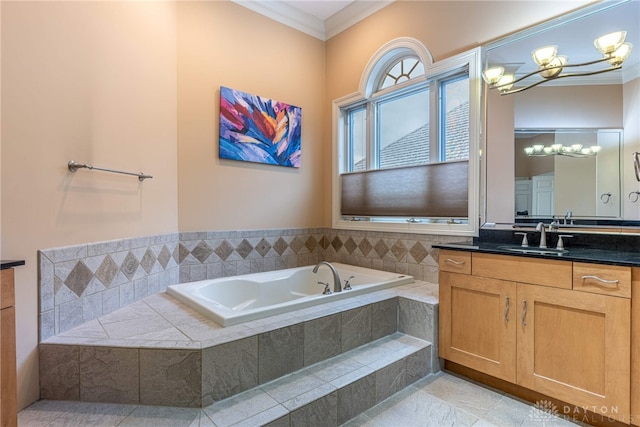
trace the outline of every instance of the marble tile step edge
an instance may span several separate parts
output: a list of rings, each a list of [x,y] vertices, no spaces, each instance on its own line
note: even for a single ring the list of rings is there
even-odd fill
[[[401,333],[396,333],[369,343],[330,359],[320,362],[210,405],[202,409],[217,427],[236,426],[307,426],[315,420],[325,426],[340,425],[357,416],[422,378],[432,374],[431,358],[432,346],[429,342]]]

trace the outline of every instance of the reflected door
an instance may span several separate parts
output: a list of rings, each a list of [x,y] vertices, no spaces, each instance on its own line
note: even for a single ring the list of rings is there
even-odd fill
[[[554,175],[540,175],[532,177],[532,214],[539,216],[551,216],[554,212]]]

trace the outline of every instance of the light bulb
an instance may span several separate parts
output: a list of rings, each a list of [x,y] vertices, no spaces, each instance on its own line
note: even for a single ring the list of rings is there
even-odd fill
[[[497,83],[497,85],[502,92],[510,90],[513,86],[514,76],[513,74],[506,74],[501,77]]]
[[[542,152],[542,151],[544,148],[544,146],[540,144],[536,144],[534,145],[533,146],[533,150],[536,152]]]
[[[547,64],[552,61],[555,57],[557,53],[557,46],[547,46],[536,49],[532,53],[532,58],[538,65],[543,66]]]
[[[602,53],[605,55],[612,53],[617,50],[624,41],[626,36],[626,31],[619,31],[610,33],[597,38],[594,42],[595,47]]]
[[[621,65],[629,56],[633,47],[631,43],[622,43],[612,54],[611,52],[610,58],[606,61],[615,66]]]
[[[500,80],[504,73],[504,68],[499,66],[497,67],[493,67],[485,70],[482,73],[483,78],[487,84],[491,85],[495,85]]]
[[[532,147],[525,147],[525,149],[524,150],[527,155],[532,155],[534,152],[534,148]]]

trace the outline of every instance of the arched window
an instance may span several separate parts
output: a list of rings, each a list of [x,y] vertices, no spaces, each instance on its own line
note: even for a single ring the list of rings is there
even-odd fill
[[[416,77],[424,75],[424,66],[417,56],[409,55],[401,58],[387,67],[387,69],[380,78],[380,82],[377,88],[379,90],[387,88],[398,84]]]
[[[469,217],[477,215],[477,197],[469,194],[469,183],[476,185],[476,178],[467,179],[476,169],[472,157],[476,158],[479,145],[479,51],[475,50],[434,64],[427,48],[415,39],[402,38],[393,41],[382,47],[370,60],[362,75],[359,92],[334,102],[338,119],[336,124],[338,173],[334,180],[334,226],[352,228],[353,222],[359,222],[358,228],[366,228],[365,224],[393,223],[398,230],[398,224],[409,224],[408,229],[424,228],[414,225],[437,224],[470,224]],[[434,193],[434,180],[445,186],[449,185],[455,196],[444,193]],[[377,210],[376,197],[382,204],[389,203],[394,204]],[[407,208],[399,207],[406,202]],[[465,197],[458,197],[462,191]],[[368,206],[362,209],[360,203]],[[410,201],[415,200],[420,207]]]

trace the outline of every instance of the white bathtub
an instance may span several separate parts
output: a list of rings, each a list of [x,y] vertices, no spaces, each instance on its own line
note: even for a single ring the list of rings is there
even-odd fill
[[[321,265],[317,273],[312,272],[314,266],[310,266],[216,279],[199,281],[172,285],[166,289],[169,294],[222,325],[227,326],[266,317],[374,291],[413,282],[412,276],[398,274],[337,263],[331,263],[337,269],[344,287],[344,281],[354,275],[350,282],[353,290],[345,290],[327,295],[322,294],[324,287],[316,282],[328,282],[333,292],[333,276],[330,269],[325,265]]]

